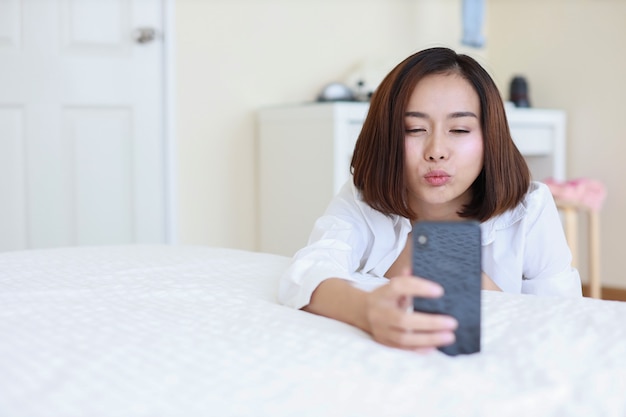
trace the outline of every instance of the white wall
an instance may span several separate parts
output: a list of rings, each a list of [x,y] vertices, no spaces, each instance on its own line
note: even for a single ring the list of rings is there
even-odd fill
[[[616,0],[549,0],[487,0],[487,49],[477,50],[459,47],[462,0],[176,0],[177,139],[179,243],[255,249],[256,236],[255,155],[255,114],[261,106],[313,100],[325,83],[346,80],[361,65],[366,64],[382,75],[407,55],[428,46],[446,45],[476,57],[494,76],[504,95],[508,95],[508,82],[514,73],[522,72],[529,78],[533,106],[563,108],[568,112],[568,152],[569,176],[592,176],[607,182],[610,194],[602,216],[602,268],[606,284],[626,287],[626,279],[620,279],[620,240],[624,233],[624,223],[619,216],[626,204],[619,182],[626,167],[618,159],[623,153],[626,141],[621,140],[620,114],[622,93],[626,93],[624,58],[619,56],[626,36],[626,3]]]
[[[603,181],[608,189],[607,199],[601,213],[601,273],[604,285],[626,287],[626,277],[622,272],[623,241],[626,234],[626,223],[623,216],[626,211],[626,196],[624,182],[626,175],[626,134],[623,127],[626,91],[626,57],[623,52],[626,44],[626,2],[619,0],[549,0],[489,0],[489,54],[501,91],[508,93],[508,84],[515,73],[524,74],[529,82],[532,105],[536,107],[561,108],[567,111],[567,164],[569,178],[587,177]],[[583,277],[587,272],[585,258],[580,267]]]
[[[395,64],[430,41],[418,27],[417,21],[428,21],[427,14],[416,13],[420,3],[437,3],[432,1],[381,0],[176,0],[177,105],[178,184],[179,242],[255,249],[256,231],[254,174],[255,170],[255,112],[262,106],[314,100],[321,89],[327,82],[344,80],[361,65],[366,64],[384,74]],[[453,34],[459,31],[459,1],[449,0],[449,6],[456,14],[439,30],[449,27],[446,33]]]

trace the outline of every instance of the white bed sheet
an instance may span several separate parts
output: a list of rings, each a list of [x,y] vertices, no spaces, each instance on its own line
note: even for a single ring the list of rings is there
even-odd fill
[[[626,416],[626,303],[585,299],[574,300],[483,292],[483,351],[479,354],[452,358],[439,353],[420,355],[378,345],[367,334],[343,323],[277,305],[275,296],[277,280],[289,261],[286,257],[220,248],[161,246],[121,246],[113,247],[51,249],[0,254],[0,416],[14,417],[97,416],[476,416]]]

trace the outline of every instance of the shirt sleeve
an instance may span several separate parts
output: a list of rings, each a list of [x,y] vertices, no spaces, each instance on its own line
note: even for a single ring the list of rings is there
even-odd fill
[[[579,272],[571,266],[572,257],[571,252],[566,240],[560,217],[552,196],[546,185],[541,183],[533,183],[532,188],[526,198],[527,214],[527,222],[525,248],[526,253],[523,270],[522,293],[576,297],[582,296],[582,290]]]
[[[367,242],[372,241],[367,237],[368,229],[367,222],[358,208],[353,196],[351,187],[346,186],[340,192],[330,203],[324,215],[317,220],[310,235],[308,245],[297,252],[294,256],[290,265],[280,279],[278,301],[282,304],[298,309],[308,305],[312,294],[322,281],[329,278],[339,278],[358,283],[367,284],[371,279],[359,279],[359,274],[354,273],[359,269],[361,261],[367,249]]]

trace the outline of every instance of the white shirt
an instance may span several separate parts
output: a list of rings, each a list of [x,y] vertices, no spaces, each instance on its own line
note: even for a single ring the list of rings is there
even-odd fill
[[[296,253],[290,266],[281,278],[278,298],[280,303],[299,309],[309,304],[312,293],[323,280],[333,277],[346,279],[361,289],[371,290],[389,281],[384,275],[398,257],[405,245],[412,226],[409,219],[396,215],[386,216],[365,203],[352,181],[348,181],[330,203],[324,215],[316,221],[307,246]],[[578,271],[571,266],[572,255],[566,241],[558,212],[551,193],[544,183],[532,182],[524,199],[518,206],[481,224],[482,254],[482,269],[504,292],[567,296],[582,296],[581,283]]]

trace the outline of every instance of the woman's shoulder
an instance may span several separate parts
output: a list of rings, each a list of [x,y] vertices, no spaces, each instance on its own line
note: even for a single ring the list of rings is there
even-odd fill
[[[540,216],[546,207],[555,206],[554,200],[549,188],[545,183],[538,181],[531,181],[527,192],[520,203],[514,209],[510,211],[510,217],[531,219]]]
[[[490,242],[494,239],[494,233],[498,230],[506,229],[525,222],[534,222],[548,206],[555,204],[551,193],[546,184],[538,181],[532,181],[529,186],[528,190],[519,204],[511,209],[487,221],[482,224],[483,236],[483,244]]]
[[[543,213],[547,211],[556,211],[556,206],[551,192],[549,188],[545,183],[538,181],[532,181],[529,186],[528,190],[521,202],[517,207],[510,211],[509,216],[509,222],[513,223],[519,220],[523,220],[530,223],[534,223],[538,219],[543,216]]]
[[[363,200],[361,193],[355,185],[349,180],[331,200],[322,216],[315,221],[316,229],[340,229],[357,231],[363,237],[371,235],[376,235],[388,228],[394,228],[397,224],[402,222],[403,219],[398,216],[388,216],[373,208]]]
[[[347,216],[348,218],[359,217],[365,204],[358,189],[354,185],[350,180],[342,186],[337,194],[330,201],[325,211],[324,216],[337,216],[342,217]]]
[[[391,221],[394,224],[399,216],[388,216],[373,208],[369,204],[364,201],[361,191],[356,187],[352,181],[347,181],[341,188],[331,201],[326,211],[325,215],[346,215],[350,217],[354,217],[361,218],[368,221],[385,222]]]
[[[547,205],[554,205],[554,200],[551,192],[549,188],[545,183],[537,181],[532,181],[529,186],[529,189],[521,203],[528,212],[543,211],[543,208]]]

